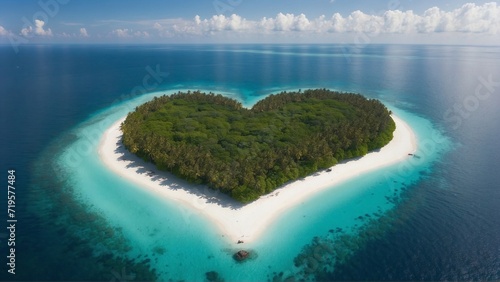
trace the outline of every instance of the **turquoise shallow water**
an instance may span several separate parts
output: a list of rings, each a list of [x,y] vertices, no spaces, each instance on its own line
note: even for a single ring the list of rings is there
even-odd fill
[[[116,175],[102,164],[97,153],[98,144],[104,130],[136,106],[156,96],[173,91],[151,93],[117,105],[96,114],[73,131],[76,138],[59,157],[60,166],[66,169],[71,178],[75,195],[94,212],[102,216],[113,230],[122,234],[127,251],[118,255],[141,261],[146,260],[164,281],[172,277],[190,281],[202,280],[204,273],[214,270],[227,280],[267,280],[273,272],[298,275],[299,269],[295,267],[293,259],[313,238],[341,228],[342,233],[354,235],[364,223],[363,217],[377,218],[394,207],[395,201],[404,187],[413,184],[451,144],[433,128],[429,121],[396,108],[390,108],[414,129],[419,142],[432,140],[432,152],[419,147],[417,153],[422,158],[408,160],[389,167],[377,170],[317,194],[283,213],[258,241],[244,246],[256,253],[256,258],[243,264],[235,263],[231,256],[237,249],[232,243],[221,237],[216,227],[211,225],[201,214],[177,203],[159,198],[147,190]],[[238,99],[238,94],[224,93]],[[257,99],[245,104],[252,105]]]

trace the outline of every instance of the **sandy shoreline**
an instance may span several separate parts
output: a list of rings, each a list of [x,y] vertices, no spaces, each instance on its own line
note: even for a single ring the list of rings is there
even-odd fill
[[[124,118],[113,124],[110,128],[106,130],[99,145],[99,155],[104,164],[110,169],[122,177],[132,181],[144,188],[148,189],[172,202],[177,202],[201,213],[219,227],[221,234],[235,244],[240,239],[247,243],[257,239],[281,212],[303,201],[310,196],[328,188],[335,189],[334,185],[364,173],[396,163],[409,157],[408,153],[414,153],[417,147],[415,135],[409,126],[402,120],[393,115],[396,126],[393,140],[377,152],[372,152],[361,158],[334,166],[331,172],[324,171],[289,184],[245,206],[242,206],[227,196],[209,189],[201,185],[194,185],[181,180],[168,173],[158,171],[153,165],[143,161],[127,151],[121,144],[121,136],[120,125]]]

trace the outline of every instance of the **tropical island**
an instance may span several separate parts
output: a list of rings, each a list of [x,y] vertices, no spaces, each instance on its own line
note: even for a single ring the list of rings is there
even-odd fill
[[[128,115],[121,125],[123,144],[127,150],[144,160],[154,164],[158,170],[166,171],[192,182],[206,185],[243,203],[249,203],[291,181],[302,178],[346,160],[363,156],[388,144],[392,139],[396,126],[390,112],[380,101],[366,98],[359,94],[337,92],[325,89],[316,89],[296,92],[285,92],[275,95],[271,95],[255,104],[251,109],[244,108],[238,101],[219,95],[197,91],[179,92],[175,94],[158,97],[138,107]]]

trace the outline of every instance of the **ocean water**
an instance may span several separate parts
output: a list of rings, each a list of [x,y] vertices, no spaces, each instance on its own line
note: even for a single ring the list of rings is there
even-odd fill
[[[16,275],[7,274],[6,264],[8,232],[0,232],[4,270],[0,277],[4,280],[69,280],[122,281],[169,280],[204,281],[207,272],[214,271],[225,281],[279,281],[289,278],[325,281],[340,280],[500,280],[500,180],[495,163],[500,157],[497,141],[500,137],[498,106],[500,102],[500,51],[495,47],[382,45],[242,45],[54,46],[34,45],[21,47],[18,54],[9,46],[0,46],[0,120],[4,131],[0,140],[2,167],[6,178],[8,168],[16,171]],[[161,199],[114,174],[101,164],[96,149],[103,130],[138,105],[155,96],[183,89],[198,89],[222,93],[250,106],[267,95],[285,89],[328,88],[359,93],[381,100],[413,128],[417,135],[419,156],[348,181],[314,196],[282,214],[258,241],[243,246],[253,251],[254,257],[245,263],[235,263],[231,256],[239,247],[227,241],[202,215],[178,204]],[[6,196],[0,202],[6,207]]]

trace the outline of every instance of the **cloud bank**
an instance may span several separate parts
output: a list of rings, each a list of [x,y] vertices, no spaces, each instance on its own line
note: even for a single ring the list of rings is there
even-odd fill
[[[424,34],[448,32],[463,33],[481,33],[494,35],[500,32],[500,6],[493,2],[480,5],[470,3],[452,11],[447,12],[435,7],[429,9],[419,16],[412,11],[389,10],[379,15],[366,14],[358,10],[345,17],[337,12],[330,17],[322,16],[310,19],[304,14],[297,15],[280,13],[273,18],[264,18],[257,20],[248,20],[236,14],[230,16],[216,15],[206,19],[202,19],[198,15],[192,20],[178,19],[174,21],[170,19],[168,24],[157,22],[153,23],[153,28],[157,30],[160,35],[173,36],[177,34],[208,35],[224,32],[229,33],[234,32],[260,34],[287,33],[293,32],[298,33],[312,33],[321,34],[344,33],[397,34]]]
[[[305,42],[334,42],[357,41],[411,43],[463,43],[464,39],[471,43],[481,43],[488,42],[496,45],[500,43],[500,6],[495,2],[480,5],[469,3],[451,11],[447,11],[434,7],[418,14],[411,10],[389,10],[376,14],[368,14],[358,10],[346,15],[338,13],[311,18],[304,14],[279,13],[273,17],[265,17],[254,19],[247,19],[239,15],[214,15],[204,19],[197,15],[191,19],[178,18],[131,20],[100,20],[92,25],[92,36],[89,35],[84,23],[63,23],[64,26],[80,26],[72,30],[67,29],[63,32],[54,32],[41,20],[35,20],[30,26],[24,27],[17,33],[26,39],[49,40],[72,40],[102,42],[117,41],[132,42],[136,39],[149,42]],[[16,35],[0,25],[0,36],[5,39]]]

